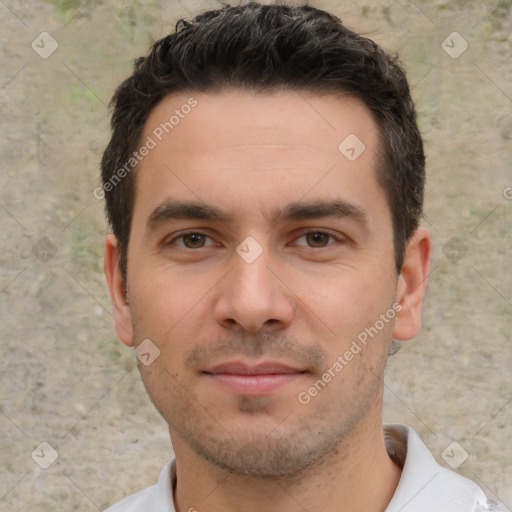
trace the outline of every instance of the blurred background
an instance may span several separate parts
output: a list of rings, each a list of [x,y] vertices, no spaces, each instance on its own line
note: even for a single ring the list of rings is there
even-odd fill
[[[128,494],[155,483],[160,470],[172,453],[165,423],[153,408],[140,381],[132,351],[115,339],[107,288],[102,271],[103,240],[108,229],[103,216],[103,202],[92,193],[99,184],[99,162],[109,136],[108,103],[116,86],[130,73],[135,56],[146,54],[152,42],[172,31],[177,20],[221,5],[215,0],[130,1],[74,0],[0,0],[0,122],[1,126],[0,219],[0,307],[2,356],[0,362],[0,511],[101,510]],[[417,105],[428,158],[428,182],[424,225],[432,231],[435,249],[422,333],[391,358],[386,376],[384,421],[402,423],[415,427],[440,463],[474,480],[506,510],[512,510],[512,337],[510,332],[512,313],[512,0],[389,0],[365,1],[311,0],[310,5],[332,11],[350,27],[402,56]]]

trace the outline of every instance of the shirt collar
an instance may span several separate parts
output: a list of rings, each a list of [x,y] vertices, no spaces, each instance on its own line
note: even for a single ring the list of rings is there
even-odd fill
[[[491,510],[490,506],[484,493],[474,482],[452,471],[446,469],[437,463],[430,452],[413,429],[402,425],[392,424],[384,426],[384,435],[388,452],[393,460],[402,466],[402,474],[394,495],[385,512],[432,512],[432,510],[441,510],[445,512],[472,512],[478,510]]]

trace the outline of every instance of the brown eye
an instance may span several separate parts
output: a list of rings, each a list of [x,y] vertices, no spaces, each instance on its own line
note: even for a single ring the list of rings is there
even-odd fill
[[[328,246],[330,237],[332,236],[328,234],[320,232],[312,232],[305,235],[307,242],[310,247],[315,247],[315,248]]]
[[[191,233],[182,236],[183,242],[185,247],[193,249],[202,247],[205,245],[205,241],[207,237],[201,234],[197,233]]]
[[[188,232],[190,233],[185,233],[172,239],[167,245],[172,245],[187,249],[198,249],[214,245],[212,238],[200,232]]]

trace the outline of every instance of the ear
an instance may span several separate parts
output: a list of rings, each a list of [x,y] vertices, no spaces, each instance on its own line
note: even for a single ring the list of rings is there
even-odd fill
[[[421,313],[429,275],[431,262],[431,235],[425,228],[418,228],[408,243],[402,269],[398,278],[397,291],[397,301],[402,308],[397,313],[392,336],[397,340],[404,341],[409,340],[418,334],[421,327]]]
[[[114,329],[119,339],[125,344],[132,347],[134,343],[130,309],[127,297],[125,284],[123,280],[121,270],[119,266],[119,252],[117,239],[112,233],[106,236],[104,260],[104,270],[109,289],[114,312]]]

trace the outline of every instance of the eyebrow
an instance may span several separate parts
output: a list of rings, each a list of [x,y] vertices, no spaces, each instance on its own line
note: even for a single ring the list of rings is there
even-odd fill
[[[344,200],[338,199],[336,200],[318,200],[303,202],[292,203],[284,207],[284,209],[275,211],[272,217],[274,223],[293,220],[304,220],[327,217],[349,218],[364,226],[368,226],[369,222],[367,213],[361,208]]]
[[[288,204],[282,209],[275,209],[270,216],[272,224],[288,221],[304,220],[327,217],[349,218],[366,228],[369,223],[368,214],[361,208],[344,200],[339,199],[335,200],[317,200],[305,202],[297,202]],[[215,206],[191,201],[166,200],[155,208],[148,218],[147,223],[150,228],[155,228],[168,221],[175,220],[209,220],[225,222],[231,221],[232,217]]]
[[[194,219],[228,221],[230,217],[214,206],[190,201],[166,200],[154,209],[148,218],[147,223],[149,227],[154,228],[167,221],[173,220]]]

